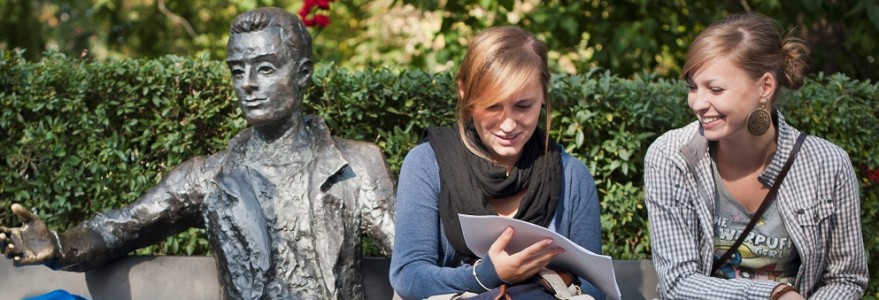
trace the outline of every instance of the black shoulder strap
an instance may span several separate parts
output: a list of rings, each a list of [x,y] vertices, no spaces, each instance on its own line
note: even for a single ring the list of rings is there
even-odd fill
[[[783,180],[788,172],[800,149],[807,135],[806,134],[800,133],[786,162],[770,190],[764,199],[761,205],[755,213],[749,223],[732,246],[728,249],[720,259],[714,262],[710,274],[713,275],[732,255],[741,244],[771,204],[775,199],[779,188]]]

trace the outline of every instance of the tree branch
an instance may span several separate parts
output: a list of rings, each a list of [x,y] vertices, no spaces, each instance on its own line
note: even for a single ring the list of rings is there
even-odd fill
[[[750,13],[751,13],[751,9],[748,4],[747,1],[748,0],[740,0],[740,3],[745,11],[745,12]],[[159,0],[161,1],[163,0]]]
[[[159,11],[175,23],[183,26],[191,38],[196,38],[197,34],[187,20],[173,13],[167,9],[165,5],[164,0],[157,0]]]

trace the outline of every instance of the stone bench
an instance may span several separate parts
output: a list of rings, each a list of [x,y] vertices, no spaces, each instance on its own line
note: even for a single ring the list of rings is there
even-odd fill
[[[44,294],[57,289],[61,289],[91,299],[135,300],[146,299],[187,299],[191,300],[204,299],[215,300],[219,298],[220,293],[215,264],[212,257],[180,256],[129,256],[114,261],[98,269],[83,273],[67,272],[58,272],[39,266],[15,268],[8,259],[0,259],[0,299],[15,299]],[[635,300],[655,298],[656,275],[650,260],[624,260],[613,262],[618,283],[624,300],[631,299]],[[389,260],[378,257],[368,257],[363,260],[362,266],[364,273],[363,285],[368,300],[381,300],[392,299],[394,295],[388,280]]]

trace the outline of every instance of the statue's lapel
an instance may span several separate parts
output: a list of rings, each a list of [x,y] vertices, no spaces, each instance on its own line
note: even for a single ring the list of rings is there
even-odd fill
[[[334,194],[332,187],[345,178],[348,163],[336,147],[329,131],[321,119],[317,118],[309,118],[306,123],[312,132],[315,157],[312,167],[311,183],[308,188],[311,201],[312,223],[312,231],[315,237],[313,246],[317,249],[318,261],[324,282],[324,286],[328,288],[331,295],[339,292],[335,290],[336,275],[335,271],[338,266],[342,249],[350,236],[345,220],[346,200],[349,196]]]

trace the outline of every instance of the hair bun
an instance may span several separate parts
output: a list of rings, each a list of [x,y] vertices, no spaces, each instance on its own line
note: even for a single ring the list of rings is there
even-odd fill
[[[809,54],[809,49],[805,44],[803,40],[799,38],[789,36],[782,41],[782,51],[784,55],[781,73],[783,78],[780,78],[781,85],[791,89],[797,89],[802,86],[804,82],[804,78],[807,66],[807,61]]]

